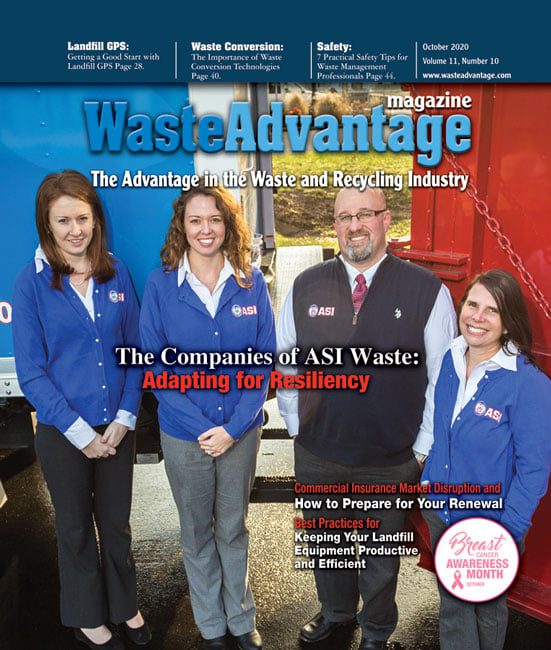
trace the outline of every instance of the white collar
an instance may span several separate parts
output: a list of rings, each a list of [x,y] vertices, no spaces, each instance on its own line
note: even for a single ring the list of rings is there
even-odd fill
[[[491,362],[502,368],[512,371],[517,371],[517,358],[520,353],[518,349],[510,340],[507,344],[507,353],[502,347],[489,359],[481,363],[488,364]],[[467,349],[468,345],[464,337],[460,335],[452,341],[451,345],[452,355],[459,357],[464,357]]]
[[[179,287],[182,284],[188,275],[195,279],[197,278],[192,272],[187,253],[186,250],[181,260],[178,268],[177,283]],[[218,283],[227,281],[231,276],[235,274],[233,267],[226,256],[224,254],[224,264],[220,272]],[[246,278],[245,274],[240,269],[239,274],[241,278]]]
[[[35,251],[34,261],[35,263],[35,269],[37,274],[43,271],[44,266],[44,262],[50,266],[49,262],[44,251],[39,244]],[[109,255],[113,256],[112,252],[108,252]]]
[[[34,261],[35,263],[35,269],[37,274],[43,271],[44,263],[49,265],[49,261],[48,261],[44,252],[39,244],[35,251]]]
[[[372,281],[374,276],[380,265],[388,255],[386,252],[385,255],[375,264],[364,271],[360,271],[355,267],[344,259],[341,254],[340,259],[344,266],[348,276],[350,285],[353,286],[358,274],[363,274],[366,281],[367,286],[369,287]]]

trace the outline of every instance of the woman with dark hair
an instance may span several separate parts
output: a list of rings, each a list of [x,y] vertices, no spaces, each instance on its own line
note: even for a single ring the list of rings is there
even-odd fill
[[[212,650],[226,648],[226,631],[237,638],[238,647],[244,650],[261,649],[261,639],[255,627],[255,607],[248,579],[248,534],[246,519],[250,492],[254,478],[270,364],[254,366],[247,362],[235,365],[219,365],[213,370],[207,366],[158,365],[155,370],[213,380],[210,389],[198,385],[183,392],[157,390],[162,445],[167,473],[180,518],[184,562],[189,584],[194,617],[202,637],[201,646]],[[233,195],[222,187],[206,187],[202,180],[199,186],[183,193],[174,203],[174,212],[161,256],[164,267],[152,272],[145,288],[140,323],[142,349],[154,352],[158,360],[165,348],[174,348],[180,353],[255,353],[266,360],[275,350],[274,319],[263,276],[250,262],[251,235]],[[246,391],[236,381],[239,374],[255,375],[255,388]]]
[[[122,643],[109,629],[105,622],[122,623],[129,639],[143,646],[151,636],[137,606],[135,566],[132,556],[129,522],[134,452],[133,432],[141,394],[141,373],[117,366],[114,346],[138,346],[139,306],[129,275],[123,264],[106,251],[105,221],[101,203],[91,183],[80,173],[70,170],[48,175],[39,186],[36,201],[36,222],[40,243],[33,262],[26,266],[18,277],[14,289],[13,328],[17,376],[23,392],[36,409],[37,422],[35,446],[55,509],[61,591],[61,618],[64,625],[75,628],[75,637],[91,648],[122,648]]]
[[[428,498],[447,501],[442,509],[424,511],[434,548],[447,527],[465,518],[481,516],[498,521],[509,531],[520,547],[529,528],[534,511],[547,489],[551,459],[551,437],[548,430],[551,417],[551,382],[534,364],[531,354],[532,332],[524,299],[517,281],[504,270],[491,270],[473,278],[460,303],[458,315],[460,334],[444,357],[435,391],[434,440],[422,477],[423,482],[449,484],[500,484],[504,507],[499,510],[450,509],[446,494],[429,494]],[[506,594],[489,602],[475,603],[462,601],[449,593],[439,584],[440,599],[440,642],[442,650],[500,650],[504,645],[507,623]]]

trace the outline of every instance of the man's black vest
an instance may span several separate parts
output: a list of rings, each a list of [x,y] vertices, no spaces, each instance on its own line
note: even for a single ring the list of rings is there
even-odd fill
[[[355,465],[391,466],[407,462],[412,456],[411,448],[421,425],[427,379],[425,360],[424,329],[442,283],[433,273],[388,254],[378,268],[356,320],[348,277],[343,263],[337,258],[308,269],[295,279],[293,291],[293,307],[297,336],[297,345],[301,350],[299,372],[319,370],[336,374],[367,374],[371,376],[367,392],[362,394],[354,390],[299,391],[299,434],[297,442],[313,454],[338,464]],[[379,352],[400,350],[419,353],[419,365],[397,367],[374,365],[358,366],[354,364],[348,351],[349,347],[367,347]],[[345,365],[331,368],[303,364],[307,351],[330,346],[346,348]]]

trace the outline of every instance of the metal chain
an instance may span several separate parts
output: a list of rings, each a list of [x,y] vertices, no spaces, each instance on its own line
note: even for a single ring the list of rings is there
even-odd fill
[[[469,180],[465,193],[473,200],[476,210],[482,217],[489,230],[496,238],[498,244],[505,253],[513,267],[517,271],[522,282],[527,286],[537,305],[543,312],[547,319],[551,321],[551,306],[543,293],[539,288],[534,278],[528,270],[520,255],[516,253],[509,238],[503,231],[502,227],[496,218],[492,216],[490,208],[486,202],[480,197],[478,189],[472,180],[471,172],[460,163],[455,155],[446,150],[443,155],[455,172],[468,176]],[[413,97],[418,96],[413,84],[405,84],[401,87],[410,92]],[[435,111],[429,109],[427,113],[434,115]]]

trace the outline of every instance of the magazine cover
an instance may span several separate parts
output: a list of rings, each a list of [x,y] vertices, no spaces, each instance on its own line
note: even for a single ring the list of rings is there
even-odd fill
[[[551,619],[551,573],[549,551],[551,436],[551,227],[548,216],[551,193],[551,89],[537,40],[516,58],[491,35],[417,32],[381,45],[351,27],[332,36],[326,27],[317,34],[267,34],[189,28],[163,40],[119,29],[117,38],[101,29],[51,32],[51,46],[0,70],[0,191],[2,211],[0,306],[0,646],[11,649],[93,647],[326,649],[517,649],[546,647]]]

